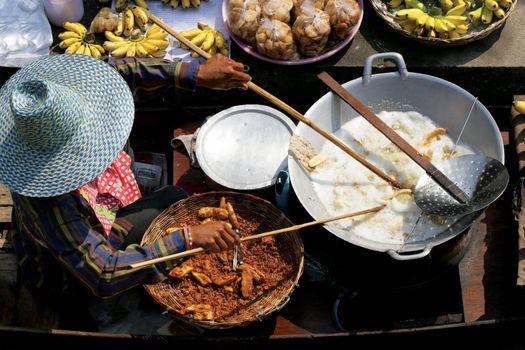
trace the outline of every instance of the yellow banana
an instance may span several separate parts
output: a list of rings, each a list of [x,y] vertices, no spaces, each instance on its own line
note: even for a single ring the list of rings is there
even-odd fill
[[[159,32],[151,34],[149,32],[147,33],[146,38],[156,40],[166,40],[167,38],[167,33],[162,31],[163,32]]]
[[[122,42],[126,40],[122,37],[115,35],[113,32],[107,31],[104,32],[106,38],[110,41],[115,42]]]
[[[103,44],[103,48],[106,50],[111,52],[123,46],[126,46],[129,42],[130,41],[115,42],[109,41],[105,41]]]
[[[105,50],[101,45],[97,44],[90,44],[91,46],[92,47],[98,50],[100,54],[104,54],[105,52]]]
[[[464,16],[444,16],[446,17],[441,17],[443,18],[450,22],[451,22],[456,25],[467,24],[469,23],[469,21],[468,17]]]
[[[85,50],[85,45],[83,44],[81,44],[78,48],[76,52],[74,53],[77,54],[84,54]]]
[[[148,21],[148,14],[147,14],[145,9],[141,7],[137,6],[131,6],[130,8],[132,12],[135,17],[134,21],[142,31],[146,31],[147,30],[147,26],[146,25]]]
[[[459,5],[452,8],[446,12],[446,16],[455,15],[463,15],[467,9],[467,5],[465,4],[461,5]]]
[[[447,31],[447,27],[446,26],[439,18],[435,18],[434,21],[434,29],[438,35],[443,33]]]
[[[462,34],[458,33],[460,32],[454,31],[450,31],[448,32],[448,36],[451,40],[452,39],[460,38]]]
[[[162,0],[160,1],[164,4],[166,4],[170,3],[170,0]]]
[[[147,54],[151,55],[161,50],[156,46],[148,42],[148,40],[144,40],[139,43],[143,46],[142,47],[149,53]]]
[[[228,57],[229,53],[228,48],[226,47],[224,47],[220,49],[220,54],[222,54],[224,56]]]
[[[117,22],[117,26],[114,32],[115,35],[120,36],[123,34],[124,26],[124,17],[122,13],[119,13]]]
[[[75,32],[80,35],[83,36],[87,31],[86,27],[80,23],[76,22],[64,22],[63,26],[66,30]]]
[[[135,47],[136,49],[136,56],[139,57],[147,57],[148,55],[148,54],[147,50],[143,47],[141,42],[137,42]]]
[[[81,39],[77,38],[69,38],[64,40],[63,40],[59,43],[59,47],[63,49],[65,49],[71,45],[77,42],[82,42]]]
[[[432,30],[428,31],[427,36],[431,38],[435,38],[436,37],[436,33],[434,29],[430,29]]]
[[[74,54],[83,43],[81,40],[78,41],[68,46],[65,51],[66,54]]]
[[[499,7],[498,3],[494,0],[485,0],[484,6],[491,10],[492,11],[496,11]]]
[[[217,47],[216,45],[212,45],[208,51],[207,49],[207,53],[211,56],[214,56],[217,52]]]
[[[158,50],[158,51],[150,53],[149,55],[152,57],[158,58],[162,58],[165,57],[166,53],[164,50]]]
[[[78,32],[70,31],[66,31],[58,34],[58,38],[62,40],[68,39],[71,38],[76,38],[81,39],[82,37],[83,36],[77,33]]]
[[[150,9],[149,8],[145,0],[135,0],[136,5],[146,9]]]
[[[218,49],[219,49],[223,48],[226,44],[226,42],[224,36],[220,31],[214,30],[215,42],[216,45]]]
[[[180,32],[180,34],[186,38],[186,39],[190,40],[197,36],[198,34],[202,33],[202,30],[197,28],[192,29],[186,30]]]
[[[116,49],[111,51],[111,55],[116,58],[120,58],[124,57],[127,53],[132,44],[134,44],[133,42],[129,41],[123,45]]]
[[[469,12],[468,15],[468,16],[471,21],[471,22],[476,23],[480,21],[481,19],[482,12],[483,8],[481,7],[477,9]]]
[[[406,5],[406,8],[417,8],[421,10],[422,11],[426,12],[427,10],[426,6],[421,2],[417,0],[404,0]]]
[[[425,31],[424,26],[416,26],[416,28],[415,28],[413,33],[418,36],[423,36],[424,32]]]
[[[148,35],[154,34],[160,32],[164,32],[160,26],[159,26],[155,23],[153,23],[150,27],[147,34]]]
[[[117,12],[122,12],[126,9],[128,5],[128,1],[126,0],[117,0],[116,3],[115,8]]]
[[[521,114],[525,114],[525,101],[523,100],[517,100],[513,101],[513,107],[517,112]]]
[[[150,39],[149,38],[145,40],[144,41],[149,43],[157,47],[162,50],[166,48],[169,44],[169,40],[166,40]]]
[[[453,0],[439,0],[439,2],[441,6],[442,9],[445,13],[453,7],[454,5],[452,1]]]
[[[181,1],[178,0],[171,0],[170,2],[170,6],[174,9],[178,7],[179,6],[179,2]]]
[[[448,32],[453,31],[456,29],[456,25],[447,19],[447,17],[443,17],[439,19],[441,20],[441,21],[446,27]]]
[[[190,0],[191,5],[194,7],[199,7],[200,5],[200,0]]]
[[[388,3],[389,6],[392,7],[397,7],[401,6],[404,2],[404,0],[390,0]]]
[[[181,0],[181,4],[183,8],[189,8],[190,6],[190,0]]]
[[[101,57],[101,53],[100,52],[97,48],[92,45],[88,44],[87,46],[89,49],[91,56],[95,58],[99,58]]]
[[[407,18],[408,19],[413,21],[417,21],[419,17],[426,16],[426,13],[423,12],[419,10],[415,12],[412,12],[408,13]]]
[[[202,44],[206,38],[207,34],[207,32],[205,31],[203,31],[196,36],[190,40],[194,45],[198,46],[202,45]]]
[[[214,43],[215,40],[214,35],[212,30],[208,30],[206,34],[205,40],[203,42],[200,46],[203,51],[208,51]]]
[[[415,8],[410,8],[412,9],[406,9],[398,10],[396,13],[396,17],[398,18],[407,19],[409,15],[409,14],[413,14],[413,17],[415,14],[419,14],[417,15],[424,13],[420,10]]]
[[[511,6],[513,1],[511,0],[498,0],[499,7],[500,6],[504,8],[507,8]]]
[[[133,30],[134,28],[134,15],[131,9],[127,8],[124,12],[124,28],[123,33],[125,36],[129,36]]]
[[[489,24],[492,22],[493,14],[493,13],[488,7],[484,6],[483,7],[481,16],[481,20],[483,24]]]
[[[419,16],[416,20],[416,25],[422,28],[424,28],[426,22],[429,17],[425,12],[423,15]]]
[[[495,12],[494,10],[494,15],[498,18],[503,18],[505,16],[505,12],[502,8],[498,8]]]
[[[434,18],[430,16],[429,15],[425,23],[425,27],[428,32],[433,31],[434,27]],[[435,34],[434,35],[435,37]]]
[[[191,57],[193,58],[197,58],[201,56],[197,53],[198,52],[193,51],[191,53]]]
[[[131,44],[128,48],[127,52],[126,53],[126,57],[134,57],[136,53],[136,44],[135,42],[131,42]]]
[[[468,32],[469,28],[468,25],[457,25],[456,28],[456,32],[460,34],[464,34]]]

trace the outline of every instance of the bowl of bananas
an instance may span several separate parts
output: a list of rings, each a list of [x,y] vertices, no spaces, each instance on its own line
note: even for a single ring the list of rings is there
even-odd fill
[[[484,38],[502,26],[513,11],[516,6],[517,0],[369,0],[378,15],[383,18],[390,27],[405,36],[428,45],[444,46],[463,45]]]

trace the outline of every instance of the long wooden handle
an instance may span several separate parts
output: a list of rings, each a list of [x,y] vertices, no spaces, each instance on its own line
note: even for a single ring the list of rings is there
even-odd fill
[[[326,85],[344,101],[352,107],[392,142],[420,166],[445,190],[456,199],[462,203],[465,203],[470,199],[462,190],[413,147],[376,115],[364,104],[356,98],[344,88],[326,72],[322,72],[318,76]]]
[[[385,207],[385,205],[381,205],[379,206],[356,212],[349,213],[324,219],[318,220],[296,225],[281,229],[266,232],[241,238],[241,242],[249,241],[259,239],[265,237],[298,230],[302,228],[334,221],[379,211]],[[178,259],[196,254],[205,250],[200,247],[185,251],[165,256],[134,264],[129,264],[128,269],[137,269],[153,265],[158,263]]]
[[[330,133],[308,119],[303,115],[283,101],[268,92],[251,81],[247,83],[248,88],[285,111],[292,116],[310,127],[355,159],[378,176],[397,188],[402,188],[402,185],[369,162],[345,144]],[[185,45],[196,52],[203,57],[207,59],[211,57],[208,53],[204,51],[180,34],[174,30],[154,15],[150,14],[149,19]]]

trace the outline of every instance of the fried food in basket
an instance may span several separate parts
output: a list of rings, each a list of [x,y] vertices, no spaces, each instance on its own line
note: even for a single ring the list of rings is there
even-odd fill
[[[196,320],[217,321],[241,312],[243,307],[260,296],[271,291],[290,278],[294,270],[294,262],[289,260],[279,247],[276,239],[270,236],[259,240],[247,241],[242,244],[245,263],[239,266],[236,271],[232,270],[233,251],[223,251],[216,253],[208,251],[193,256],[185,260],[172,270],[169,275],[169,280],[173,283],[176,290],[177,300],[182,306],[181,313]],[[225,200],[226,206],[230,208],[237,222],[234,226],[239,227],[242,237],[270,230],[265,225],[252,218],[244,218],[233,210],[232,204]],[[200,224],[199,216],[196,212],[195,218],[183,223],[177,223],[178,227],[185,225],[191,226]],[[219,220],[215,218],[206,218],[212,220]],[[228,219],[232,219],[231,214]]]
[[[198,210],[198,216],[201,218],[210,218],[212,217],[218,219],[224,220],[228,219],[228,211],[225,209],[218,207],[203,207]]]

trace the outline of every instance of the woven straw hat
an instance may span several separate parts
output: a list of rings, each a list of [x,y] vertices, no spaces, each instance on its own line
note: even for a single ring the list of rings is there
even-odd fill
[[[134,115],[133,97],[127,84],[115,69],[102,61],[83,55],[54,55],[34,61],[17,72],[4,84],[0,91],[0,181],[16,193],[32,197],[49,197],[67,193],[93,180],[109,166],[124,146],[132,127]]]

